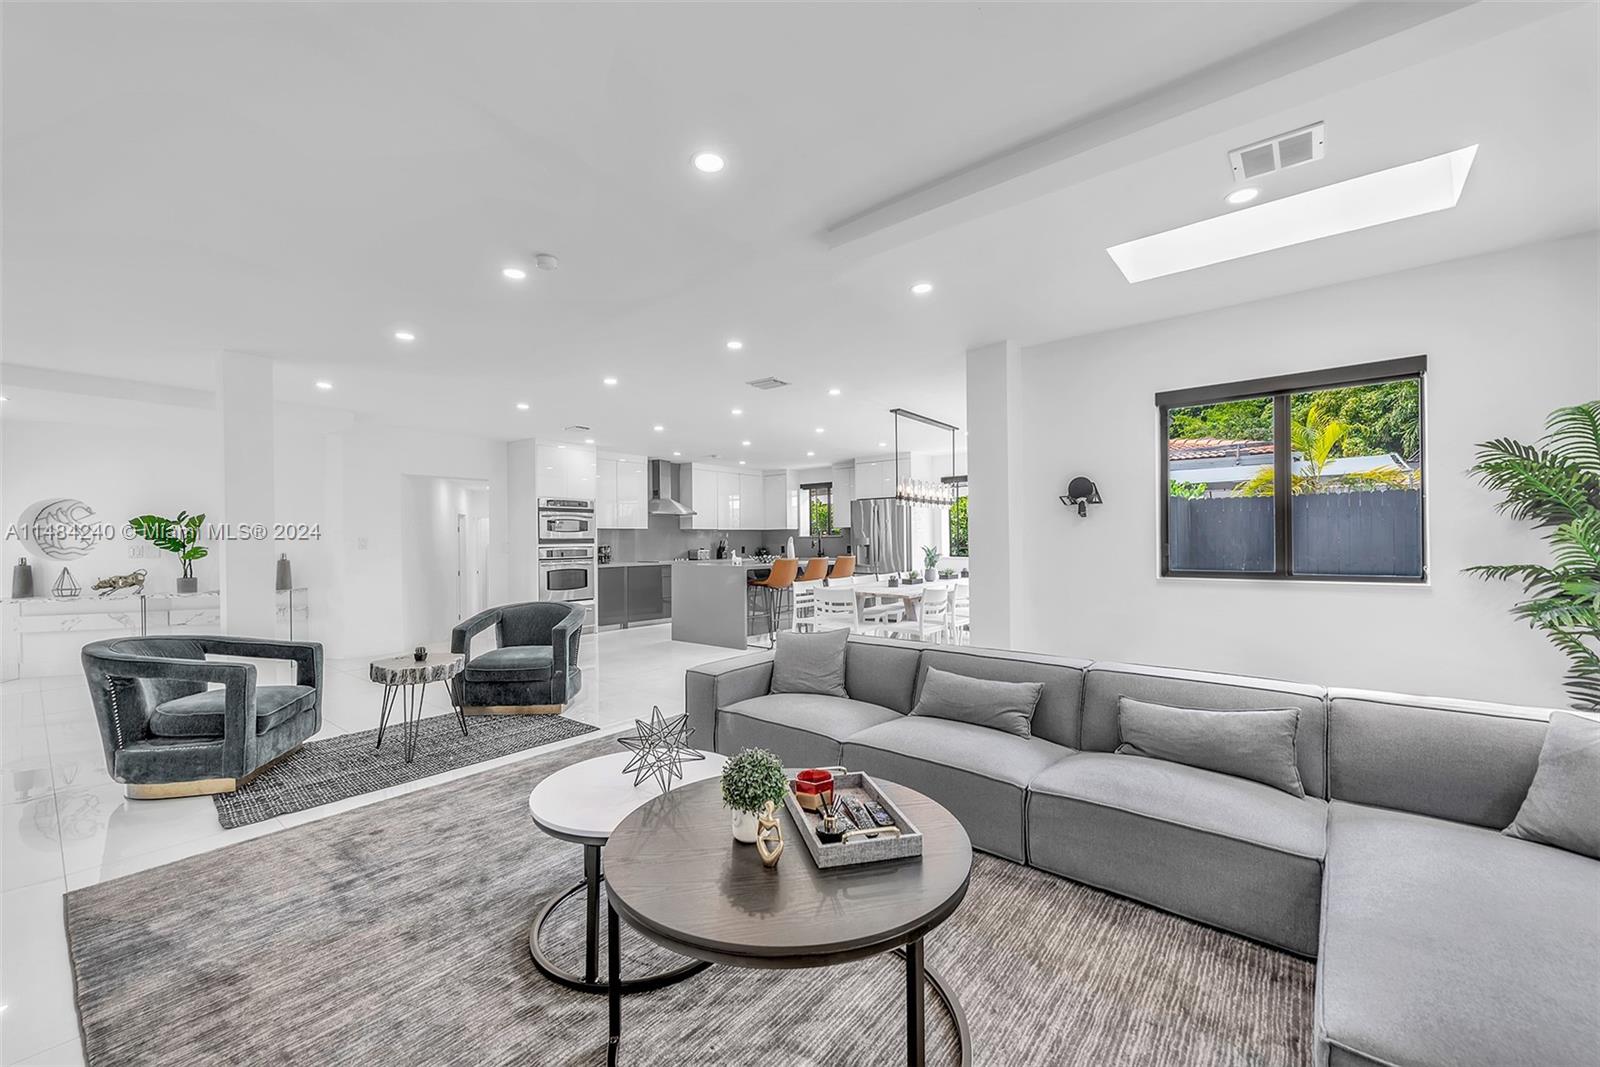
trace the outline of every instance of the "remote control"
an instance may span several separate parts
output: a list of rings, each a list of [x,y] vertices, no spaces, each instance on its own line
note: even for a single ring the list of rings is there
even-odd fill
[[[888,827],[894,825],[894,821],[881,804],[869,799],[865,801],[863,806],[878,827]]]
[[[874,821],[862,803],[853,796],[845,796],[841,801],[853,822],[861,829],[871,829],[874,825]]]

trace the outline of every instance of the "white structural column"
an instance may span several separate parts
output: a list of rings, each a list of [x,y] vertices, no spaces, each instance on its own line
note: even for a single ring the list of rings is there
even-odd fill
[[[1020,423],[1015,411],[1021,391],[1021,353],[1015,342],[1001,341],[967,351],[967,397],[969,505],[969,550],[971,558],[971,635],[974,645],[999,648],[1012,647],[1022,606],[1020,591],[1023,562],[1018,546],[1020,537]]]
[[[271,637],[275,630],[275,562],[278,545],[269,537],[276,520],[274,486],[274,397],[271,361],[260,356],[229,352],[220,355],[217,365],[217,399],[221,440],[222,477],[220,506],[208,513],[208,524],[226,524],[232,535],[207,545],[218,558],[222,631],[229,636]],[[244,530],[264,530],[266,537],[244,539]]]

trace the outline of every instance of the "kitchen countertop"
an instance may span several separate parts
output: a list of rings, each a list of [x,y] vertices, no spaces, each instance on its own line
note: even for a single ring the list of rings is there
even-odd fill
[[[670,565],[671,561],[613,561],[596,565],[601,569],[626,567],[649,567]]]

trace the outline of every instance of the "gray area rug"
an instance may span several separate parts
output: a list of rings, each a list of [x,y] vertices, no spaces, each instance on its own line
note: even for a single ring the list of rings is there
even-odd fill
[[[468,736],[463,737],[455,714],[428,716],[420,721],[413,761],[404,761],[401,727],[393,721],[385,732],[383,748],[376,748],[376,729],[309,742],[235,792],[213,796],[221,827],[230,829],[409,782],[594,731],[596,727],[557,715],[468,717]]]
[[[540,903],[581,878],[581,848],[543,836],[528,821],[526,794],[551,769],[617,748],[607,739],[552,752],[468,778],[70,893],[64,906],[85,1054],[92,1067],[150,1064],[598,1065],[605,1061],[606,1001],[558,988],[533,969],[525,937]],[[1305,961],[1000,859],[977,856],[969,895],[954,916],[928,938],[928,959],[964,1001],[978,1065],[1309,1064],[1314,967]],[[866,1065],[904,1063],[903,964],[888,955],[831,969],[782,972],[713,967],[681,984],[624,999],[625,1064]],[[929,996],[930,1064],[954,1062],[949,1019]],[[546,931],[578,964],[581,894]],[[674,960],[624,930],[625,974]]]

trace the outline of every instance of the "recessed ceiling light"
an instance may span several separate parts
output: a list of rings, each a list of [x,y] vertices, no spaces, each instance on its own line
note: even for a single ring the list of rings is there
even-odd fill
[[[880,441],[876,447],[883,448],[887,448],[889,443]]]
[[[725,161],[721,155],[710,151],[703,151],[696,154],[692,161],[695,168],[703,173],[712,174],[722,171],[725,166]]]
[[[557,445],[558,449],[564,450],[567,446],[564,444],[559,444]]]
[[[814,457],[816,452],[812,451],[807,451],[806,453],[807,457]]]
[[[829,396],[837,396],[841,395],[841,389],[837,388],[831,388],[827,391]]]
[[[752,444],[750,440],[744,440],[740,442],[742,447],[748,447]]]
[[[333,389],[333,385],[330,381],[320,380],[315,383],[317,389],[326,391]]]
[[[681,452],[679,451],[673,451],[672,454],[675,457],[681,456]]]
[[[596,443],[595,438],[585,438],[584,443],[588,445],[592,445]]]
[[[1110,247],[1107,251],[1129,282],[1135,283],[1451,208],[1457,204],[1479,146],[1473,146],[1339,182]]]
[[[607,377],[603,379],[603,384],[607,386],[616,386],[618,383],[618,379],[614,377]]]
[[[502,269],[502,276],[508,280],[519,281],[524,280],[527,276],[526,270],[520,267],[514,266],[507,266]]]
[[[929,282],[924,281],[915,283],[911,287],[911,292],[916,295],[926,295],[932,292],[934,286]]]
[[[826,431],[824,427],[816,427],[815,433],[822,434]]]
[[[738,465],[746,465],[746,461],[742,459],[738,461]]]
[[[414,332],[402,329],[394,331],[393,336],[395,340],[406,343],[412,342],[416,340],[416,336]]]
[[[518,410],[525,411],[529,410],[530,406],[528,402],[518,402],[515,406]]]
[[[736,351],[742,350],[743,346],[743,341],[736,339],[731,339],[726,342],[726,346],[729,350]]]
[[[731,415],[736,416],[740,416],[744,413],[741,408],[732,408],[731,411]]]
[[[1261,191],[1255,187],[1242,187],[1229,192],[1225,197],[1225,202],[1234,206],[1246,204],[1256,199]]]
[[[654,432],[664,432],[664,426],[659,424],[653,426]]]

